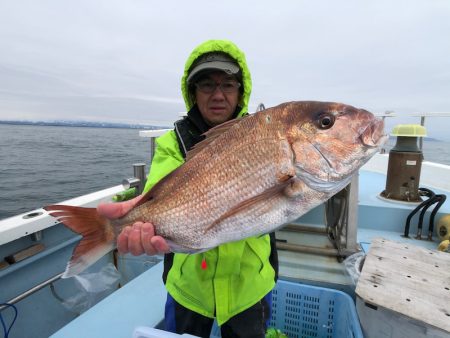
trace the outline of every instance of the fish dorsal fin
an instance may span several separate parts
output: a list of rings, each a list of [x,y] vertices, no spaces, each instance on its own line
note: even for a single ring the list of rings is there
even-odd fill
[[[228,211],[222,215],[206,228],[204,232],[206,233],[213,228],[218,224],[224,220],[237,214],[244,210],[249,208],[254,205],[272,198],[281,194],[285,194],[285,190],[292,184],[292,177],[288,177],[280,183],[266,190],[260,194],[250,198],[238,204]]]
[[[228,130],[233,126],[241,121],[244,117],[225,122],[217,126],[212,128],[203,134],[206,138],[202,141],[198,143],[187,153],[186,160],[187,161],[189,160],[203,149],[207,147],[214,140]],[[164,177],[153,186],[139,201],[135,207],[140,205],[152,199],[156,193],[165,183],[178,169],[177,168]]]
[[[190,150],[188,152],[186,156],[186,161],[188,161],[192,158],[198,153],[205,148],[211,143],[218,137],[227,131],[232,127],[237,124],[241,122],[245,117],[240,117],[242,118],[237,118],[223,123],[219,125],[212,128],[203,134],[205,137],[205,139],[198,143]]]

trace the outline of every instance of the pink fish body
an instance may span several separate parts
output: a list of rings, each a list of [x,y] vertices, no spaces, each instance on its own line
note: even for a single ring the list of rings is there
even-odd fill
[[[139,221],[149,221],[154,224],[156,233],[166,239],[172,251],[193,253],[207,250],[223,243],[268,233],[297,218],[328,199],[347,185],[355,172],[375,154],[387,138],[383,131],[383,122],[364,110],[338,103],[316,102],[289,102],[240,119],[229,121],[208,131],[205,139],[190,152],[185,163],[163,179],[149,191],[137,206],[121,219],[111,221],[97,216],[96,210],[67,206],[50,206],[46,209],[70,228],[84,236],[74,253],[66,271],[66,277],[76,274],[92,263],[114,247],[117,235],[124,226]]]

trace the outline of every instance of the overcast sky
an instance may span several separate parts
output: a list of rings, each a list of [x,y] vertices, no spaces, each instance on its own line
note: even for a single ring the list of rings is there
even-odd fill
[[[398,115],[422,112],[450,112],[450,0],[304,1],[188,1],[44,0],[40,1],[0,0],[0,119],[80,119],[115,122],[131,122],[170,125],[185,108],[181,97],[180,80],[186,59],[195,46],[208,39],[230,39],[245,51],[253,80],[250,112],[262,101],[267,107],[287,101],[304,100],[338,101],[367,109],[377,114],[392,110]],[[428,122],[438,137],[445,136],[450,125],[450,117]]]

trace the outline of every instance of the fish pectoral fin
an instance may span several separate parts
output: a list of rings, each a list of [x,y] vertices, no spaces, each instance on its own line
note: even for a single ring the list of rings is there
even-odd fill
[[[204,233],[206,233],[216,226],[218,224],[224,220],[237,214],[261,202],[266,201],[276,196],[281,194],[285,194],[285,191],[288,186],[291,185],[291,179],[285,181],[266,190],[260,194],[241,202],[222,215],[204,230]]]
[[[284,192],[285,195],[290,198],[293,198],[300,195],[303,192],[304,188],[304,183],[299,179],[295,177],[289,180],[289,184],[285,187]]]

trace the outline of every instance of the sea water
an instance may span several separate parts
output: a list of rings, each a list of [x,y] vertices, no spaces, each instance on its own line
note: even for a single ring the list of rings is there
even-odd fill
[[[146,171],[149,167],[150,155],[150,139],[139,137],[138,129],[97,128],[44,126],[12,125],[0,125],[0,219],[6,218],[51,204],[121,184],[123,179],[133,176],[133,164],[141,162],[146,163]]]
[[[150,139],[140,137],[137,129],[98,128],[18,125],[0,125],[0,220],[9,217],[82,195],[121,184],[123,179],[133,176],[133,163],[144,162],[148,171],[150,159]],[[450,165],[450,142],[431,140],[425,140],[423,147],[424,159]],[[386,147],[388,151],[394,142],[390,140]]]

